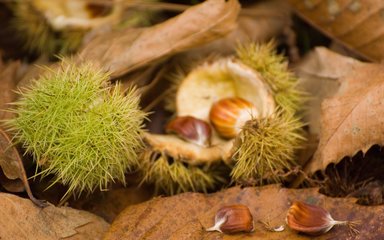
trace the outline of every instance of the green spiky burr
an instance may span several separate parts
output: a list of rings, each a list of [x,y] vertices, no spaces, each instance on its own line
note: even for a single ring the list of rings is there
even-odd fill
[[[265,82],[267,82],[273,92],[274,99],[277,106],[274,114],[265,118],[253,119],[248,122],[237,137],[237,150],[234,156],[235,165],[231,173],[232,179],[236,181],[254,182],[261,184],[264,182],[282,182],[284,173],[291,170],[297,164],[295,160],[297,150],[301,148],[305,140],[303,128],[305,124],[301,121],[300,116],[297,115],[297,111],[302,109],[305,98],[305,94],[296,88],[298,80],[287,68],[284,56],[275,53],[273,41],[266,44],[253,44],[241,47],[237,51],[238,55],[242,62],[261,74]]]
[[[258,119],[253,119],[247,122],[237,137],[237,149],[233,157],[235,160],[235,165],[231,173],[232,179],[238,182],[254,182],[260,185],[266,182],[280,182],[284,180],[282,176],[294,166],[297,165],[295,158],[296,151],[301,148],[302,143],[305,141],[303,129],[304,124],[290,112],[278,111],[273,117]]]
[[[17,116],[6,123],[15,135],[14,140],[25,148],[26,152],[32,154],[41,171],[35,174],[44,176],[55,175],[53,184],[59,182],[68,187],[67,194],[79,194],[83,192],[91,192],[97,189],[107,189],[109,184],[115,180],[125,183],[125,171],[135,170],[139,164],[137,155],[142,146],[143,121],[146,114],[139,109],[139,96],[134,88],[129,89],[124,96],[121,92],[119,84],[112,86],[109,82],[109,75],[96,69],[90,64],[82,64],[78,66],[68,61],[64,61],[59,68],[51,69],[46,69],[45,73],[33,82],[29,88],[20,91],[20,98],[15,104],[13,111]]]
[[[225,166],[215,165],[211,166],[207,165],[195,166],[179,160],[181,159],[174,160],[163,153],[150,151],[145,152],[153,157],[148,156],[143,158],[143,182],[150,182],[154,184],[155,188],[155,192],[163,192],[170,195],[176,194],[182,192],[194,191],[195,192],[206,192],[215,189],[218,185],[226,183],[223,172],[229,170]]]
[[[284,111],[295,113],[300,110],[305,99],[305,94],[297,88],[298,80],[287,68],[287,62],[284,56],[276,53],[275,49],[275,45],[273,41],[271,41],[265,44],[252,44],[241,46],[237,49],[237,55],[242,62],[261,74],[264,81],[268,83],[274,94],[274,98],[278,106]]]
[[[210,123],[212,127],[212,145],[208,147],[195,146],[180,139],[175,136],[150,134],[146,140],[148,147],[144,158],[145,166],[143,170],[145,180],[154,183],[156,187],[172,193],[176,191],[201,191],[213,186],[217,187],[222,182],[213,180],[225,177],[226,171],[210,171],[212,166],[221,164],[231,167],[229,175],[234,182],[256,183],[261,184],[269,182],[280,182],[284,180],[282,176],[296,167],[295,154],[305,141],[302,121],[297,114],[304,101],[304,94],[296,88],[297,80],[292,73],[288,71],[284,57],[275,53],[274,46],[271,42],[266,44],[250,44],[238,48],[237,56],[227,57],[218,57],[194,67],[187,73],[176,75],[172,88],[174,97],[168,99],[167,106],[174,111],[177,117],[189,116]],[[221,133],[219,124],[223,124],[225,128],[241,129],[240,133],[234,131],[234,139]],[[214,108],[218,104],[226,99],[227,103]],[[235,105],[240,102],[248,104]],[[249,118],[243,114],[250,113]],[[219,116],[221,119],[211,119]]]

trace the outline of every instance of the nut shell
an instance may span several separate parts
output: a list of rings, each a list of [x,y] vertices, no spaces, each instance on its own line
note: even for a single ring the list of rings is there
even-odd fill
[[[168,123],[166,127],[166,133],[174,133],[184,140],[194,143],[198,145],[206,147],[210,146],[211,136],[211,129],[210,125],[206,122],[202,120],[195,118],[191,116],[184,116],[180,117],[177,117]]]
[[[242,98],[238,97],[231,97],[222,99],[215,103],[213,105],[210,111],[210,120],[215,129],[221,137],[228,139],[233,138],[239,133],[246,122],[254,118],[259,118],[259,112],[255,105],[248,101]]]
[[[333,223],[335,222],[328,211],[318,206],[312,205],[299,201],[295,201],[289,209],[286,220],[289,227],[294,230],[312,235],[318,235],[329,231],[334,225]]]
[[[218,210],[215,217],[215,225],[212,227],[205,230],[209,231],[217,231],[230,234],[234,233],[243,232],[253,232],[254,228],[253,218],[248,207],[239,203],[238,205],[232,205],[223,207]]]

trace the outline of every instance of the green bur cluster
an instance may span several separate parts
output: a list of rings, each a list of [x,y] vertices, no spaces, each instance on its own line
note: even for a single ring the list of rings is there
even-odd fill
[[[235,166],[231,173],[232,178],[237,181],[244,180],[253,180],[258,184],[262,185],[264,180],[268,182],[280,182],[284,179],[282,177],[286,171],[296,165],[295,156],[296,151],[300,148],[305,139],[302,128],[304,125],[299,119],[290,113],[285,113],[281,111],[271,118],[255,119],[247,122],[240,133],[237,140],[241,143],[233,156],[236,162]]]
[[[275,101],[280,109],[281,108],[283,112],[288,112],[295,114],[303,105],[305,94],[297,88],[298,80],[287,68],[287,61],[283,55],[276,54],[275,49],[275,45],[273,41],[271,41],[265,44],[250,44],[237,49],[237,54],[242,62],[261,74],[263,78],[268,84],[273,92]]]
[[[196,192],[198,191],[207,192],[220,183],[224,184],[226,182],[222,175],[223,175],[222,171],[226,171],[226,169],[217,165],[211,166],[206,165],[194,166],[181,162],[180,159],[170,161],[170,158],[164,153],[148,151],[146,154],[152,156],[145,156],[143,159],[144,176],[142,182],[150,182],[154,183],[156,193],[163,192],[167,194],[173,195],[178,193],[192,191]]]
[[[135,89],[129,89],[124,97],[121,92],[119,84],[113,87],[108,83],[109,75],[100,71],[95,70],[91,65],[84,64],[78,67],[71,63],[63,63],[59,69],[48,69],[46,73],[34,82],[29,89],[20,92],[21,98],[15,103],[16,107],[13,111],[18,115],[7,123],[15,133],[15,139],[17,143],[21,143],[28,153],[32,154],[38,165],[42,167],[42,171],[38,175],[46,176],[52,174],[56,177],[53,183],[59,182],[69,187],[67,193],[93,192],[96,188],[105,189],[111,181],[118,180],[125,183],[125,170],[132,170],[138,166],[137,152],[143,147],[141,138],[143,123],[146,114],[139,109],[139,97]]]
[[[245,125],[237,138],[238,146],[239,146],[234,155],[235,165],[231,173],[231,177],[236,181],[255,181],[259,184],[263,184],[264,181],[271,182],[282,182],[284,173],[292,169],[297,164],[295,160],[297,150],[301,148],[305,140],[303,128],[304,124],[297,115],[297,111],[301,109],[306,95],[297,88],[298,79],[288,70],[284,56],[276,54],[273,41],[263,45],[252,44],[238,49],[237,53],[242,62],[261,74],[272,90],[277,107],[274,114],[268,118],[251,120]]]

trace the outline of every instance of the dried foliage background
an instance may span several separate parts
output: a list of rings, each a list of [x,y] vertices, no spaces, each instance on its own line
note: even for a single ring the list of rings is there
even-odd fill
[[[112,77],[116,77],[138,68],[144,66],[173,54],[204,44],[223,36],[233,30],[236,25],[236,20],[240,7],[238,0],[218,1],[212,1],[212,0],[190,8],[178,16],[158,25],[144,29],[129,29],[103,36],[99,36],[91,41],[80,51],[79,56],[82,62],[84,60],[99,61],[97,65],[110,72]]]
[[[287,210],[294,199],[319,205],[329,210],[335,219],[361,221],[358,235],[350,235],[347,228],[337,227],[317,239],[384,239],[384,206],[363,206],[356,204],[355,190],[359,189],[365,197],[374,197],[379,205],[384,202],[383,176],[381,172],[383,168],[384,122],[384,74],[382,62],[384,49],[383,1],[377,0],[274,0],[266,1],[208,0],[188,8],[156,25],[143,28],[129,28],[116,31],[92,33],[77,54],[70,57],[77,62],[91,61],[103,70],[111,72],[111,79],[121,81],[126,89],[137,84],[142,95],[142,107],[154,113],[148,126],[151,132],[162,130],[167,115],[162,108],[165,93],[169,87],[168,74],[173,71],[175,62],[184,66],[213,55],[230,55],[238,45],[252,41],[265,42],[273,38],[277,43],[279,51],[288,57],[290,66],[300,79],[299,87],[308,93],[306,107],[302,112],[307,125],[309,142],[303,148],[298,160],[302,165],[302,173],[284,187],[314,185],[319,188],[292,189],[274,185],[244,188],[234,187],[211,194],[187,193],[171,197],[154,197],[152,186],[139,186],[138,175],[128,176],[130,185],[125,187],[113,183],[109,192],[99,192],[76,199],[68,199],[69,207],[49,206],[41,209],[28,200],[19,196],[28,197],[37,204],[44,205],[34,197],[58,204],[65,189],[60,185],[47,190],[48,182],[28,179],[35,171],[28,156],[23,155],[19,146],[12,145],[9,134],[0,129],[0,190],[12,193],[0,193],[0,239],[225,239],[315,239],[289,230],[277,233],[268,231],[261,222],[266,222],[273,226],[284,225]],[[31,56],[24,58],[17,41],[13,41],[8,27],[11,14],[0,2],[0,45],[2,60],[0,64],[0,120],[12,118],[12,114],[5,110],[18,98],[15,89],[29,85],[30,81],[41,73],[42,65],[57,66],[50,58]],[[255,233],[227,235],[207,232],[203,229],[212,226],[215,213],[220,207],[237,203],[246,204],[250,209],[256,224]],[[342,191],[346,198],[331,198],[319,193],[319,189],[330,195],[339,196]],[[313,43],[318,35],[325,39],[319,46]],[[308,35],[302,35],[302,31],[309,31]]]
[[[381,239],[384,228],[382,212],[384,211],[383,206],[367,207],[356,205],[354,199],[329,198],[318,193],[318,189],[285,189],[275,185],[256,188],[232,188],[209,195],[205,195],[197,193],[187,193],[172,197],[162,198],[157,198],[141,204],[129,207],[122,212],[114,222],[105,236],[105,240],[121,239],[232,239],[307,239],[314,239],[314,238],[299,234],[288,229],[282,232],[269,232],[261,222],[269,223],[270,227],[284,225],[286,213],[292,201],[297,200],[304,201],[321,206],[329,210],[332,216],[336,219],[346,220],[359,219],[361,223],[358,228],[360,232],[359,236],[350,235],[347,229],[342,227],[337,227],[330,232],[316,239]],[[205,228],[213,226],[215,212],[224,205],[243,204],[249,207],[255,222],[255,232],[246,234],[224,235],[217,232],[206,232]],[[369,229],[375,229],[375,233]]]
[[[323,0],[318,1],[314,0],[303,1],[299,0],[289,0],[290,4],[296,12],[308,22],[335,40],[346,46],[351,50],[369,59],[377,62],[383,59],[384,38],[383,34],[384,30],[383,25],[384,20],[383,13],[384,2],[377,0],[331,0],[327,1]]]
[[[352,157],[359,151],[366,153],[374,144],[383,145],[384,136],[381,130],[384,125],[382,118],[384,106],[382,101],[384,92],[382,88],[384,77],[381,64],[375,64],[363,63],[353,59],[336,54],[324,48],[317,48],[297,70],[303,84],[313,95],[316,99],[311,102],[308,121],[312,130],[319,133],[320,139],[319,145],[311,161],[307,166],[306,171],[312,173],[318,170],[323,170],[331,163],[336,163],[346,156]]]
[[[0,209],[1,214],[0,223],[0,236],[4,239],[40,239],[44,240],[63,239],[102,239],[102,235],[109,226],[103,219],[87,212],[64,207],[58,208],[53,206],[49,206],[43,209],[37,207],[30,201],[10,194],[0,193]]]

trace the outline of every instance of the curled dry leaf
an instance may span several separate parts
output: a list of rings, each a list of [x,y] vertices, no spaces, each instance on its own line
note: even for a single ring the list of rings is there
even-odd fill
[[[30,201],[10,194],[0,193],[0,211],[1,215],[0,222],[0,239],[21,239],[42,240],[65,239],[72,240],[79,239],[101,239],[109,225],[102,219],[90,213],[65,207],[57,208],[59,207],[50,206],[43,209],[38,208]]]
[[[246,6],[242,9],[238,18],[238,22],[237,27],[224,37],[190,51],[183,55],[182,58],[188,57],[188,62],[192,57],[192,59],[204,57],[213,53],[226,55],[229,54],[233,54],[236,48],[241,44],[245,44],[251,41],[254,42],[265,42],[282,34],[283,34],[284,30],[290,27],[291,10],[289,5],[286,0],[271,0],[267,1],[258,1],[254,4]]]
[[[0,178],[0,182],[3,187],[8,191],[13,192],[21,192],[25,190],[24,185],[23,187],[23,182],[28,183],[24,168],[20,157],[16,149],[11,145],[10,140],[6,133],[0,129],[0,147],[1,151],[0,160],[0,167],[5,178]]]
[[[29,185],[22,161],[16,148],[12,144],[9,136],[0,128],[0,170],[0,183],[7,191],[14,192],[21,192],[25,190],[32,201],[39,206],[44,206],[44,203],[34,198],[30,189]],[[0,120],[12,118],[13,113],[6,111],[9,107],[9,104],[14,101],[17,97],[15,90],[18,82],[17,74],[21,63],[17,61],[8,63],[9,64],[3,63],[0,59],[0,90],[1,94],[0,99]]]
[[[310,96],[307,102],[308,107],[304,113],[304,121],[309,123],[309,129],[311,134],[315,135],[319,135],[320,131],[320,107],[323,100],[334,95],[337,91],[340,85],[339,78],[347,74],[357,61],[354,59],[345,57],[331,52],[319,47],[305,57],[295,68],[295,72],[299,77],[299,86]]]
[[[46,206],[45,202],[34,198],[30,188],[24,168],[21,158],[16,148],[12,144],[10,139],[6,133],[0,128],[0,167],[6,179],[0,179],[0,183],[1,183],[3,187],[12,192],[20,192],[25,190],[31,200],[37,205],[41,207]]]
[[[16,75],[20,65],[20,62],[16,61],[17,62],[12,62],[8,64],[0,63],[0,93],[1,91],[0,100],[0,119],[3,120],[12,117],[12,113],[3,110],[9,109],[9,105],[8,104],[12,102],[16,99],[17,95],[14,91],[16,88],[18,80],[17,79]]]
[[[344,156],[352,156],[361,150],[364,154],[373,144],[384,145],[384,103],[382,100],[384,97],[384,72],[382,64],[375,64],[363,63],[353,59],[341,56],[323,48],[318,48],[313,54],[309,62],[318,63],[302,67],[299,71],[308,73],[301,76],[307,81],[317,83],[321,81],[328,81],[323,77],[336,80],[334,85],[339,84],[337,90],[331,90],[324,95],[328,98],[317,97],[322,100],[321,109],[319,109],[318,102],[309,108],[317,109],[314,114],[321,113],[320,124],[320,142],[312,160],[307,165],[305,169],[306,173],[312,173],[318,170],[323,170],[331,163],[338,163]],[[314,120],[316,115],[312,115],[311,119]],[[321,69],[317,73],[314,71]]]
[[[237,0],[208,0],[208,1],[190,8],[181,14],[160,24],[144,29],[127,29],[120,32],[116,32],[106,35],[97,37],[89,42],[80,52],[78,56],[80,61],[86,59],[94,61],[105,70],[111,71],[111,77],[116,77],[143,66],[171,55],[212,41],[229,33],[236,25],[236,21],[240,6]]]
[[[317,189],[285,189],[273,184],[263,187],[241,189],[237,187],[208,195],[196,193],[187,193],[165,198],[156,198],[147,202],[126,208],[115,220],[105,236],[105,240],[122,239],[223,239],[231,240],[238,239],[288,239],[293,240],[304,239],[314,239],[300,234],[288,228],[281,232],[270,232],[259,220],[268,222],[272,226],[279,226],[285,223],[285,218],[291,204],[295,201],[301,201],[320,206],[327,209],[335,219],[360,220],[361,224],[356,227],[361,231],[359,235],[352,237],[348,228],[336,227],[315,239],[382,239],[384,230],[384,206],[365,207],[355,204],[355,199],[347,198],[330,198],[318,193]],[[235,204],[244,204],[248,207],[255,220],[255,231],[251,233],[244,233],[232,235],[224,235],[218,232],[206,232],[205,229],[213,225],[216,212],[222,207]]]
[[[332,38],[342,43],[349,48],[366,57],[372,60],[379,61],[384,58],[384,19],[383,15],[384,7],[384,1],[380,0],[304,0],[288,0],[299,16]]]

